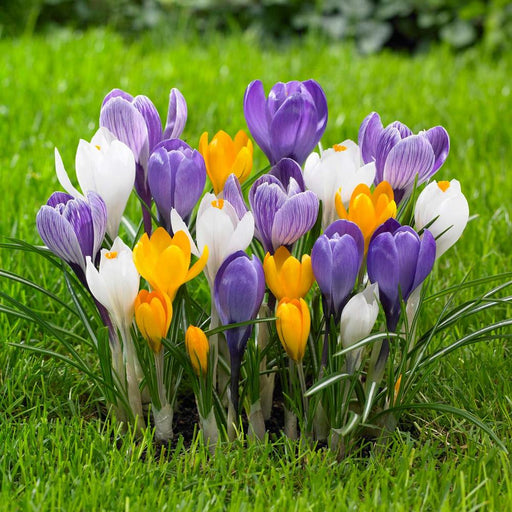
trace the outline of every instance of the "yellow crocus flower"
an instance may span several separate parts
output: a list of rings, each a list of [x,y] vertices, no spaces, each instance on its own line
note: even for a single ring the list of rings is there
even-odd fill
[[[393,190],[387,181],[381,181],[372,193],[366,184],[359,184],[354,190],[351,197],[348,210],[344,207],[339,190],[335,197],[335,204],[337,212],[340,218],[349,220],[357,224],[362,231],[365,241],[365,253],[366,253],[370,239],[376,228],[387,220],[392,217],[396,217],[397,207],[394,198]]]
[[[171,300],[167,294],[156,291],[141,290],[137,296],[135,302],[135,319],[140,332],[147,341],[154,353],[158,354],[162,349],[161,339],[166,336],[170,326],[173,312]]]
[[[284,297],[293,298],[300,298],[305,296],[311,287],[315,279],[312,270],[311,257],[308,255],[303,255],[301,261],[292,256],[287,247],[281,246],[276,251],[273,256],[267,253],[264,259],[263,266],[267,285],[278,301]]]
[[[189,326],[185,335],[185,345],[194,370],[197,375],[205,375],[207,370],[208,364],[209,345],[208,340],[203,330],[198,327],[193,326]]]
[[[205,161],[207,173],[214,188],[215,195],[218,195],[223,189],[226,181],[230,174],[234,173],[240,183],[244,182],[249,176],[251,172],[253,163],[253,146],[252,142],[244,131],[240,130],[233,139],[225,132],[221,130],[208,143],[208,133],[205,132],[201,135],[199,143],[199,151],[202,155]]]
[[[290,299],[286,297],[279,301],[276,313],[277,318],[276,325],[278,335],[283,347],[291,359],[298,363],[303,359],[305,353],[307,341],[309,335],[311,322],[309,309],[304,299]]]
[[[172,302],[177,291],[181,285],[197,276],[203,270],[208,258],[208,247],[205,246],[202,255],[191,267],[191,248],[189,238],[183,231],[178,231],[172,238],[163,227],[158,227],[150,238],[144,234],[134,248],[133,253],[134,262],[138,271],[146,280],[154,290],[158,290],[167,294]]]

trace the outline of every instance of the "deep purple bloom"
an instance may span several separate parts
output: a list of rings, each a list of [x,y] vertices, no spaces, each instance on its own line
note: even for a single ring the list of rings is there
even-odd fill
[[[265,291],[265,279],[262,265],[258,258],[253,255],[251,259],[244,251],[237,251],[226,259],[219,268],[214,283],[214,296],[215,306],[222,324],[227,325],[255,319],[258,313]],[[236,412],[238,409],[238,385],[241,360],[252,331],[252,325],[225,330],[225,334],[230,353],[231,365],[231,399]]]
[[[55,254],[70,265],[80,279],[85,283],[86,256],[90,256],[93,262],[101,246],[105,235],[107,220],[107,214],[105,204],[99,195],[91,191],[87,193],[87,200],[77,198],[62,192],[56,192],[51,195],[46,204],[41,207],[36,216],[36,223],[38,231],[45,245]]]
[[[229,202],[234,208],[238,218],[240,221],[248,211],[248,209],[244,199],[239,181],[235,174],[231,173],[228,177],[225,183],[222,193],[223,198]]]
[[[394,191],[396,203],[411,192],[417,175],[417,184],[422,184],[433,176],[442,165],[448,156],[450,144],[448,133],[442,126],[437,126],[416,135],[403,123],[396,121],[384,128],[378,113],[372,112],[363,121],[359,130],[358,140],[364,164],[375,161],[376,167],[375,185],[385,180],[390,183]]]
[[[276,176],[264,175],[254,182],[249,194],[249,200],[255,219],[255,234],[263,245],[264,249],[272,254],[281,246],[290,246],[314,226],[317,218],[319,203],[317,196],[311,191],[302,191],[295,179],[291,178],[286,189]]]
[[[388,331],[394,332],[399,320],[401,309],[401,300],[406,301],[414,290],[421,284],[431,271],[435,260],[436,248],[435,239],[429,231],[425,230],[421,239],[415,231],[409,226],[401,226],[395,219],[389,219],[374,234],[370,242],[367,257],[367,264],[368,276],[371,282],[378,282],[380,299],[386,315]]]
[[[364,254],[364,238],[360,229],[355,223],[345,220],[337,220],[331,224],[317,240],[312,248],[311,257],[313,272],[323,296],[324,306],[324,311],[327,316],[333,315],[336,322],[339,321],[342,311],[354,287],[362,262]]]
[[[273,166],[269,172],[269,174],[276,177],[282,184],[285,189],[289,188],[290,180],[293,178],[299,186],[301,192],[305,192],[306,188],[302,170],[299,164],[294,160],[290,158],[282,158],[278,163]]]
[[[319,84],[313,80],[308,80],[303,82],[293,81],[285,83],[279,82],[273,86],[267,99],[261,81],[255,80],[247,87],[244,98],[244,112],[248,127],[256,142],[267,156],[271,164],[277,163],[281,158],[288,157],[296,161],[301,165],[317,144],[324,133],[327,122],[327,104],[325,94]]]
[[[203,157],[197,150],[193,150],[189,145],[178,139],[171,139],[159,142],[150,157],[148,164],[148,182],[151,193],[157,206],[160,221],[166,230],[170,230],[170,213],[172,208],[176,209],[180,216],[186,222],[191,212],[202,194],[206,180],[206,169]]]

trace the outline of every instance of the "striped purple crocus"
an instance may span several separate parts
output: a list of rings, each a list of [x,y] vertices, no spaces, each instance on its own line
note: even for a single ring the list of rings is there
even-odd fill
[[[312,248],[311,257],[313,272],[322,294],[325,315],[334,317],[335,322],[339,321],[343,308],[347,302],[354,287],[364,257],[364,238],[360,229],[355,223],[345,220],[337,220],[327,227],[323,235],[318,238]]]
[[[215,306],[222,324],[226,326],[232,324],[252,320],[256,318],[264,296],[265,288],[265,280],[263,268],[259,259],[255,256],[249,257],[244,251],[237,251],[226,258],[220,267],[215,277],[213,295]],[[231,371],[231,399],[235,412],[238,412],[238,386],[241,362],[247,343],[252,331],[252,325],[238,327],[226,330],[225,334],[230,353]]]
[[[169,139],[159,143],[152,152],[148,164],[148,182],[151,194],[156,204],[160,221],[167,231],[170,231],[170,212],[174,207],[182,219],[187,223],[191,212],[201,196],[206,180],[206,169],[203,157],[197,150],[193,150],[189,145],[179,139]]]
[[[249,194],[249,200],[255,219],[255,234],[262,244],[265,251],[272,254],[281,246],[290,246],[314,226],[317,218],[319,203],[317,196],[312,191],[303,191],[292,176],[289,180],[287,189],[276,176],[266,174],[254,182]]]
[[[443,164],[449,153],[450,143],[447,131],[441,126],[436,126],[416,135],[404,124],[398,121],[393,122],[384,128],[379,113],[372,112],[363,121],[360,127],[358,139],[362,157],[365,164],[374,161],[376,166],[375,185],[383,181],[388,181],[392,186],[397,204],[411,192],[417,176],[417,185],[422,184],[431,178]]]
[[[410,226],[401,226],[399,222],[394,219],[389,219],[375,231],[370,242],[367,257],[367,268],[369,280],[373,283],[377,281],[379,288],[379,295],[386,317],[388,332],[395,332],[401,314],[401,300],[405,303],[411,294],[425,279],[432,270],[436,253],[436,243],[434,237],[428,230],[424,230],[421,238]]]
[[[247,86],[244,98],[244,112],[249,130],[257,143],[268,158],[272,165],[276,164],[281,158],[288,157],[296,161],[301,165],[317,144],[325,131],[328,116],[326,96],[319,84],[315,80],[282,82],[275,83],[266,99],[262,81],[256,79]]]
[[[82,283],[87,287],[85,278],[86,260],[88,256],[94,261],[104,239],[107,223],[107,210],[104,202],[96,192],[88,192],[85,198],[77,198],[62,192],[54,192],[38,212],[36,218],[37,229],[45,245],[55,254],[70,265]]]

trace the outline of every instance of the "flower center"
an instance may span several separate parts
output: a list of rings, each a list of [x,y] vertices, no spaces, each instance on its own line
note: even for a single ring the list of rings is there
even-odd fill
[[[101,146],[99,145],[95,145],[95,147],[99,150],[101,150]]]
[[[213,201],[212,200],[211,205],[214,207],[220,209],[222,209],[224,205],[224,200],[222,199],[218,199]]]
[[[108,259],[114,259],[116,258],[118,254],[117,251],[113,251],[105,253],[105,257]]]
[[[333,148],[336,152],[342,152],[347,150],[347,147],[341,144],[335,144],[334,143]]]
[[[439,181],[437,184],[440,189],[444,192],[450,187],[450,182],[448,181]]]

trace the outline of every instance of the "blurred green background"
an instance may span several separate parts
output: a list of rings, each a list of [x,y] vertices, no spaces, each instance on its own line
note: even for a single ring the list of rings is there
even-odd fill
[[[258,0],[55,0],[2,0],[0,11],[0,38],[51,30],[56,24],[78,29],[84,29],[91,26],[106,25],[128,36],[134,36],[147,29],[157,30],[163,36],[177,32],[205,32],[213,30],[228,31],[233,29],[254,32],[263,39],[274,38],[278,39],[310,33],[330,39],[355,41],[359,50],[364,53],[373,53],[385,47],[410,51],[424,51],[432,44],[441,41],[456,49],[469,47],[480,42],[493,52],[504,52],[512,47],[512,3],[507,0],[318,0]]]

